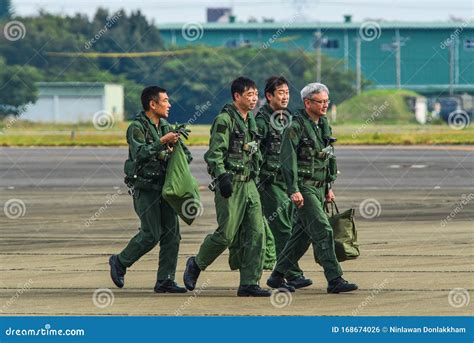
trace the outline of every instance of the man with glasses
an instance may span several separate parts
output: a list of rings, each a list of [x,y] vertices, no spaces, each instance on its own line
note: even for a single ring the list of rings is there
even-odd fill
[[[186,289],[177,285],[175,281],[175,277],[180,241],[180,234],[177,214],[161,195],[166,173],[167,162],[175,144],[182,144],[189,163],[192,159],[190,152],[179,139],[179,133],[173,132],[166,120],[171,106],[165,89],[155,86],[149,86],[142,91],[141,100],[143,109],[129,126],[127,132],[127,140],[129,147],[129,156],[124,168],[126,176],[125,181],[132,191],[134,208],[140,220],[140,227],[138,232],[118,255],[112,255],[109,260],[111,278],[115,285],[121,289],[124,285],[124,277],[127,269],[158,244],[160,244],[159,263],[157,274],[157,281],[153,291],[157,293],[185,293]]]
[[[285,283],[285,275],[297,263],[307,250],[311,242],[313,246],[316,260],[323,267],[325,276],[328,282],[327,293],[335,293],[348,292],[358,289],[357,285],[348,282],[342,278],[342,271],[335,254],[333,232],[323,207],[325,201],[332,202],[335,198],[334,193],[329,186],[331,182],[335,180],[337,171],[334,157],[327,148],[329,144],[330,128],[325,116],[330,102],[328,88],[320,83],[310,83],[301,90],[301,97],[304,104],[304,108],[295,113],[292,121],[288,128],[284,131],[281,149],[281,168],[290,198],[297,208],[297,222],[290,238],[282,252],[278,257],[277,264],[266,284],[276,289]]]
[[[197,255],[189,258],[186,264],[186,269],[183,277],[185,286],[189,290],[194,290],[199,275],[223,253],[238,236],[241,251],[236,253],[241,254],[240,271],[240,284],[237,292],[237,296],[269,297],[272,293],[259,287],[259,281],[262,276],[264,244],[264,232],[262,210],[259,195],[255,181],[261,162],[261,156],[258,146],[258,133],[254,117],[251,111],[256,105],[258,98],[257,88],[255,82],[245,77],[239,77],[232,82],[231,89],[233,103],[225,105],[212,124],[209,150],[205,153],[204,158],[208,165],[208,170],[215,181],[215,202],[218,227],[214,233],[208,235],[203,242]]]

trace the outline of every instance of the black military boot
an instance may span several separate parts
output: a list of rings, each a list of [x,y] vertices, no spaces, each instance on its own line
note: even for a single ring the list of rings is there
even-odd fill
[[[335,293],[348,292],[353,291],[358,289],[358,285],[350,283],[342,278],[343,277],[338,277],[328,282],[327,293]]]
[[[279,291],[294,292],[295,292],[295,288],[285,282],[284,276],[281,272],[273,271],[269,278],[267,280],[267,285],[272,288],[278,289]]]
[[[271,292],[260,288],[260,286],[256,285],[240,285],[238,289],[237,295],[240,297],[269,297],[271,296]]]
[[[287,278],[287,284],[294,287],[296,289],[307,287],[313,284],[312,280],[304,277],[305,276],[301,275],[290,279]]]
[[[187,292],[186,288],[178,286],[176,282],[170,279],[165,279],[167,280],[158,280],[154,288],[154,292],[157,293],[185,293]]]
[[[109,257],[110,273],[112,280],[117,287],[122,288],[124,285],[124,276],[126,273],[126,267],[123,266],[120,262],[117,255],[113,255]]]
[[[187,289],[190,290],[194,290],[199,276],[201,271],[196,262],[194,255],[187,260],[186,267],[183,277],[184,284]]]

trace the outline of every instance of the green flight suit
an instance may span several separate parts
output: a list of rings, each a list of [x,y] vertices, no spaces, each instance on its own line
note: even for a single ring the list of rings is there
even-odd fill
[[[137,175],[129,182],[133,187],[133,200],[134,208],[140,220],[140,229],[118,256],[119,261],[128,268],[160,242],[159,265],[157,273],[157,280],[175,279],[175,274],[178,256],[178,252],[181,239],[177,214],[166,201],[162,198],[161,193],[166,173],[167,161],[169,154],[167,150],[167,145],[160,142],[160,138],[170,131],[169,123],[164,119],[160,119],[157,127],[147,116],[142,111],[130,125],[127,131],[127,140],[129,147],[129,158],[126,163],[125,170],[127,175]],[[192,159],[191,154],[181,141],[180,141],[188,158],[189,163]],[[132,171],[130,169],[133,161]]]
[[[196,258],[196,263],[201,270],[205,270],[215,259],[231,245],[235,238],[239,237],[240,279],[240,285],[258,285],[262,272],[262,257],[264,245],[264,235],[262,209],[257,188],[255,181],[261,161],[261,156],[258,150],[250,152],[248,143],[252,143],[255,148],[258,146],[255,141],[257,134],[256,124],[252,113],[249,112],[246,122],[242,117],[234,105],[227,104],[215,119],[212,125],[209,149],[204,156],[210,174],[215,178],[226,172],[233,174],[233,194],[227,199],[221,196],[218,183],[216,185],[214,202],[215,202],[218,226],[215,232],[207,236],[201,246]]]
[[[268,222],[274,240],[267,240],[266,250],[268,255],[269,251],[275,250],[277,256],[281,253],[291,235],[293,228],[293,221],[295,208],[288,196],[286,187],[281,172],[280,159],[281,139],[283,130],[291,120],[291,113],[287,110],[280,115],[276,114],[268,103],[261,107],[259,111],[256,115],[256,121],[259,133],[262,137],[261,146],[263,161],[259,176],[260,182],[259,190],[264,214]],[[291,279],[304,274],[297,264],[289,269],[285,277]]]
[[[329,155],[322,151],[326,144],[323,138],[331,132],[326,118],[321,118],[318,126],[308,115],[305,110],[300,110],[295,115],[294,119],[283,135],[281,151],[281,169],[290,195],[300,191],[304,198],[304,206],[297,209],[297,222],[293,232],[283,251],[279,256],[275,270],[285,274],[304,254],[312,242],[315,258],[324,269],[325,276],[328,281],[342,275],[342,271],[335,254],[333,236],[333,232],[323,208],[327,183],[334,181],[337,173],[334,156]]]
[[[273,270],[276,262],[276,258],[275,243],[274,238],[268,223],[267,219],[263,216],[264,240],[264,247],[265,251],[262,255],[263,262],[263,270]],[[235,270],[240,269],[241,261],[241,254],[242,250],[240,245],[242,240],[240,236],[237,234],[232,243],[229,247],[229,257],[228,261],[231,270]]]

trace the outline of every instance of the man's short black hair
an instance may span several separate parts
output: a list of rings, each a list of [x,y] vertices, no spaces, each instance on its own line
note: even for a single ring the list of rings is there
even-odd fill
[[[234,80],[231,85],[231,89],[232,99],[235,100],[235,98],[234,94],[237,93],[241,95],[247,90],[250,89],[257,89],[256,83],[252,80],[248,78],[241,76]]]
[[[150,101],[153,100],[158,101],[159,99],[159,93],[165,93],[166,89],[156,86],[149,86],[149,87],[144,88],[141,94],[141,101],[143,109],[143,110],[147,111],[150,109],[149,106]]]
[[[266,83],[264,93],[265,97],[268,101],[267,95],[265,94],[269,93],[273,95],[277,87],[278,87],[285,84],[288,85],[288,81],[282,76],[272,76],[266,80]]]

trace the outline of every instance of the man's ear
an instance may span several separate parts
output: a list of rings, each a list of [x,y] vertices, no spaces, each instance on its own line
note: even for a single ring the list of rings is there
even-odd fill
[[[149,103],[149,108],[154,110],[155,108],[155,104],[153,100],[150,100]]]
[[[264,95],[266,101],[270,101],[272,99],[273,95],[272,93],[268,92],[267,91]]]

